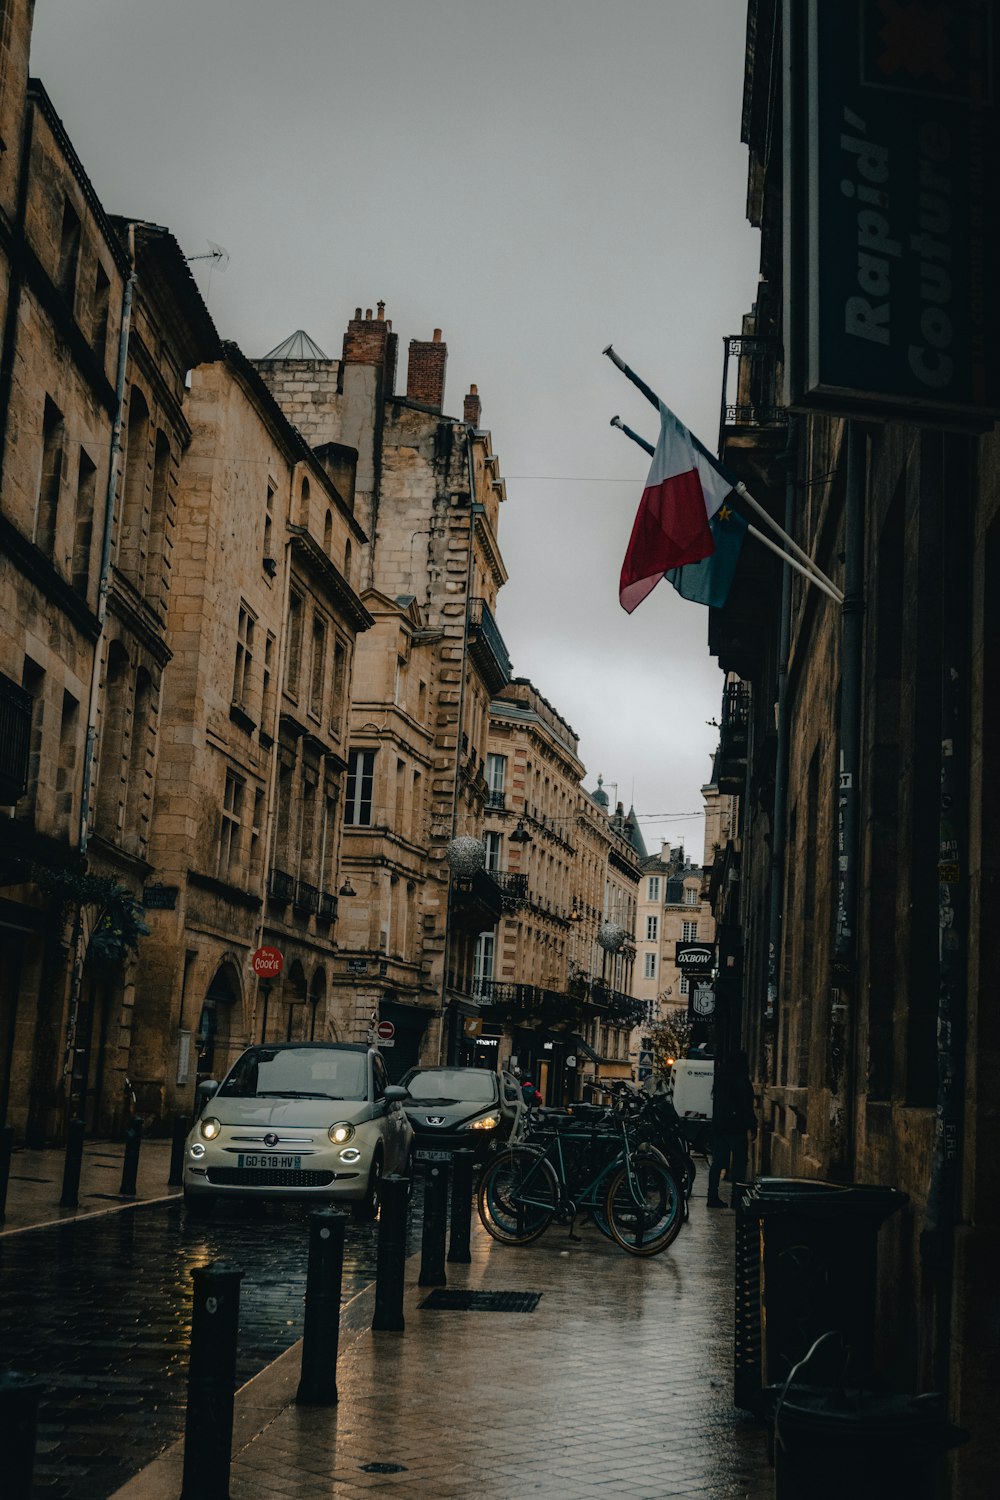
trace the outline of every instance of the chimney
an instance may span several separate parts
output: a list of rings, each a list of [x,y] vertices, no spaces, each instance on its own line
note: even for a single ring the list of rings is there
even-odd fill
[[[443,408],[447,354],[447,345],[442,341],[440,329],[434,329],[432,342],[411,340],[409,347],[406,398],[440,412]]]
[[[481,403],[478,393],[477,384],[471,384],[468,394],[464,397],[464,419],[465,423],[475,429],[479,429],[481,418]]]
[[[354,318],[350,320],[343,344],[343,360],[344,364],[387,366],[388,343],[391,335],[391,323],[384,318],[384,302],[379,302],[378,307],[378,318],[373,318],[371,309],[367,309],[363,316],[361,307],[356,308]]]

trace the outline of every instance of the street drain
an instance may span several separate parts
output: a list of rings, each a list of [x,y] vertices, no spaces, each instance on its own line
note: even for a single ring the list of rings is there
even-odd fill
[[[389,1474],[407,1471],[407,1466],[395,1463],[389,1463],[373,1462],[361,1466],[361,1471],[366,1473]]]
[[[417,1306],[421,1309],[440,1310],[518,1312],[529,1313],[534,1311],[542,1294],[535,1292],[457,1290],[435,1289]]]

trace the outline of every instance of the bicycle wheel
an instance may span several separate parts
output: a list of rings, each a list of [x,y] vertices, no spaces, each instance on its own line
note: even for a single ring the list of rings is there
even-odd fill
[[[541,1153],[525,1146],[506,1149],[481,1175],[477,1192],[477,1205],[481,1221],[488,1232],[498,1241],[508,1244],[526,1244],[538,1238],[550,1223],[559,1204],[559,1185],[553,1169]]]
[[[631,1169],[624,1164],[610,1180],[606,1211],[613,1239],[630,1254],[643,1257],[653,1255],[667,1248],[677,1236],[684,1221],[684,1199],[682,1190],[673,1175],[654,1160],[633,1157]]]

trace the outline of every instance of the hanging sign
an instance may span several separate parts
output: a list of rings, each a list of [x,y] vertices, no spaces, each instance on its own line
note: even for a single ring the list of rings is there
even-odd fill
[[[253,972],[262,979],[275,979],[281,974],[284,964],[284,957],[280,950],[271,946],[261,946],[253,954],[250,961]]]

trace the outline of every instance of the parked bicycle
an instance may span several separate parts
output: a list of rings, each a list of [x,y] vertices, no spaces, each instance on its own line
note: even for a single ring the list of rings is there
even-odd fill
[[[528,1244],[538,1238],[553,1220],[571,1225],[581,1211],[590,1211],[599,1227],[630,1254],[646,1257],[667,1249],[679,1232],[685,1217],[684,1191],[661,1152],[637,1140],[637,1121],[624,1112],[578,1104],[569,1111],[542,1111],[528,1123],[528,1137],[503,1149],[481,1174],[476,1196],[480,1217],[489,1234],[504,1244]]]

